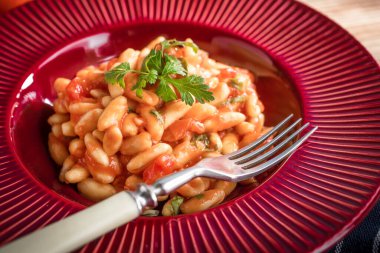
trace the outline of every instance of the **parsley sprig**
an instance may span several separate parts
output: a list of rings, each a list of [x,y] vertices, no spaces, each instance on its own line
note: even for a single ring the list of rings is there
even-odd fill
[[[129,63],[125,62],[117,66],[112,69],[112,70],[105,73],[105,78],[106,82],[113,85],[118,84],[123,88],[125,88],[124,76],[129,72],[131,72],[130,66]]]
[[[185,64],[183,59],[179,59],[166,53],[165,50],[172,47],[177,47],[190,46],[196,53],[198,50],[198,46],[191,42],[172,40],[165,40],[153,49],[145,58],[140,71],[131,69],[129,63],[125,62],[117,66],[105,73],[105,79],[108,84],[117,84],[124,88],[125,88],[124,76],[128,73],[135,73],[139,74],[136,84],[131,89],[135,90],[138,97],[142,97],[144,88],[148,85],[153,85],[157,84],[156,93],[163,101],[168,102],[177,99],[177,94],[175,90],[177,90],[181,98],[186,104],[191,105],[197,100],[201,103],[214,100],[212,92],[208,91],[209,87],[204,83],[204,79],[200,76],[194,75],[188,75],[186,64]]]

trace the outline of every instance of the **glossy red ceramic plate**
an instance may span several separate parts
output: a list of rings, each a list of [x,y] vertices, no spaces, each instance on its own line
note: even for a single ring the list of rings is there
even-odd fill
[[[1,17],[0,72],[0,243],[6,243],[75,212],[90,204],[78,195],[74,188],[57,182],[57,169],[49,158],[46,146],[48,127],[44,121],[52,111],[50,105],[54,95],[51,83],[58,76],[71,78],[81,67],[106,60],[128,47],[139,48],[159,34],[180,39],[191,37],[217,56],[226,53],[240,54],[236,62],[249,68],[251,59],[255,69],[264,69],[258,79],[273,78],[260,88],[265,101],[270,125],[291,111],[302,114],[304,120],[319,127],[319,131],[272,176],[256,189],[250,190],[218,207],[196,214],[154,218],[142,217],[106,235],[81,249],[84,252],[146,251],[221,252],[307,252],[327,249],[346,234],[363,218],[380,196],[380,70],[378,64],[359,43],[337,25],[309,8],[296,2],[281,0],[236,1],[232,0],[188,1],[109,0],[94,1],[84,0],[33,1]],[[287,80],[278,88],[276,78]],[[277,67],[283,74],[275,73]]]

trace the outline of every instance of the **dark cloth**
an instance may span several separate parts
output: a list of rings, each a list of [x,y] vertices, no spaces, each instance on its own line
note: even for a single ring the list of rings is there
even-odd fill
[[[380,201],[378,201],[377,205],[373,208],[367,217],[352,231],[341,241],[334,246],[334,247],[330,249],[329,253],[380,253]]]

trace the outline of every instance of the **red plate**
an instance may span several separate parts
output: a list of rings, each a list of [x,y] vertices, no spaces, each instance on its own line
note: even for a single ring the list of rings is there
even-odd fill
[[[320,127],[318,132],[269,179],[259,187],[210,210],[192,215],[183,215],[171,218],[141,218],[117,229],[83,248],[82,252],[127,251],[183,251],[188,252],[221,251],[304,252],[325,250],[347,234],[367,213],[379,197],[380,187],[380,72],[378,64],[358,42],[333,22],[305,6],[293,1],[221,1],[159,1],[93,1],[85,0],[47,1],[32,2],[1,17],[0,124],[0,240],[3,244],[84,208],[87,202],[77,194],[74,188],[57,182],[57,171],[47,154],[46,139],[48,128],[45,121],[51,110],[49,104],[54,96],[50,83],[58,76],[71,77],[80,67],[100,62],[119,53],[127,46],[139,48],[157,35],[163,34],[181,39],[191,37],[213,52],[213,41],[218,41],[222,49],[234,48],[248,55],[256,55],[269,66],[272,62],[258,48],[264,50],[290,79],[300,99],[290,99],[283,110],[267,104],[269,120],[274,122],[288,111],[301,108],[304,120]],[[265,86],[267,92],[262,96],[282,97],[271,93],[271,86]],[[291,87],[283,86],[285,94],[292,95]]]

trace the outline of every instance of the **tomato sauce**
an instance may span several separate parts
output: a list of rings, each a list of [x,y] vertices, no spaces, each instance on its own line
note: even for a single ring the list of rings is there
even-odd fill
[[[105,166],[96,162],[89,154],[88,151],[85,154],[84,159],[81,159],[81,162],[90,172],[93,175],[97,173],[102,174],[106,174],[114,177],[120,174],[121,172],[121,168],[118,159],[114,156],[109,156],[110,163],[109,166]]]

